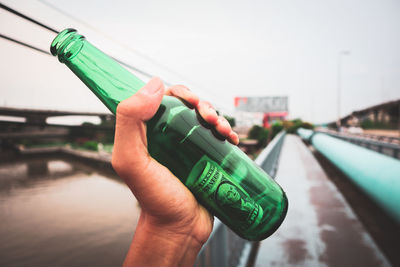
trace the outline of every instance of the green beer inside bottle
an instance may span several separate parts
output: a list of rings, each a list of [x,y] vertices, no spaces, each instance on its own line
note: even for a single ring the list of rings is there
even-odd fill
[[[147,124],[148,149],[153,158],[165,166],[185,184],[197,198],[199,202],[240,236],[250,240],[262,240],[274,232],[282,222],[286,214],[288,202],[285,194],[278,184],[274,181],[237,147],[222,139],[215,130],[202,119],[197,112],[178,99],[165,95],[156,114]],[[60,62],[64,63],[85,83],[106,106],[114,113],[119,102],[131,96],[143,87],[144,83],[109,57],[86,41],[84,37],[77,34],[75,30],[66,29],[57,36],[51,46],[51,53],[58,56]]]

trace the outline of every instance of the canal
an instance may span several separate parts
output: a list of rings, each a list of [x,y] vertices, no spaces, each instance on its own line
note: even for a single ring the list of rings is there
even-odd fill
[[[0,266],[120,266],[130,243],[139,215],[139,205],[127,187],[112,173],[91,167],[69,159],[44,156],[14,161],[0,164]]]

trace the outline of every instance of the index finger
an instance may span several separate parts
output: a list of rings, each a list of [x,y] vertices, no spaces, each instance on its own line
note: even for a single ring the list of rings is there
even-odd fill
[[[199,102],[199,97],[189,90],[186,86],[180,85],[175,85],[166,89],[165,94],[166,95],[173,96],[181,99],[185,101],[189,104],[194,107],[198,107],[197,106]]]

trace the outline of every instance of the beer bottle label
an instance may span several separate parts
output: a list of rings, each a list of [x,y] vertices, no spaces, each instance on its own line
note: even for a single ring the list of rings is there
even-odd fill
[[[263,211],[259,204],[257,204],[241,186],[235,183],[223,169],[214,162],[210,160],[201,159],[206,162],[205,167],[201,173],[200,178],[199,176],[190,187],[194,193],[196,195],[202,199],[212,199],[221,210],[229,217],[238,222],[240,228],[247,229],[259,224],[263,216]]]

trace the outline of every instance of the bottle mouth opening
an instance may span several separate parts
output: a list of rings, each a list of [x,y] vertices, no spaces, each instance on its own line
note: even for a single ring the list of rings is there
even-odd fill
[[[85,37],[81,35],[79,35],[75,29],[69,28],[60,32],[55,38],[51,44],[50,51],[53,56],[58,56],[59,61],[62,63],[73,58],[73,57],[77,55],[82,48],[84,43]]]

